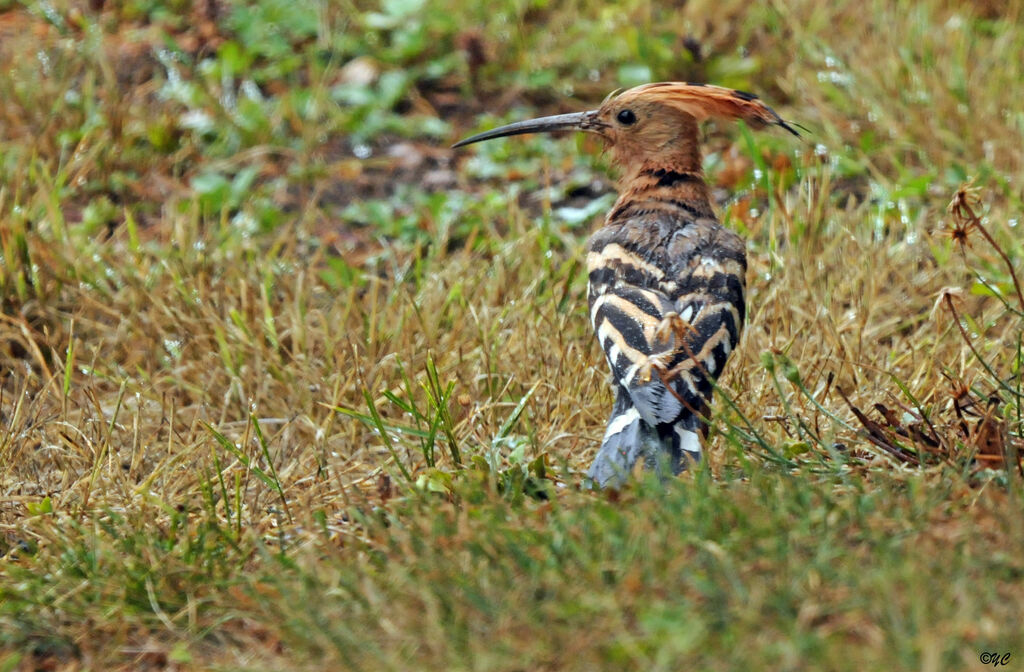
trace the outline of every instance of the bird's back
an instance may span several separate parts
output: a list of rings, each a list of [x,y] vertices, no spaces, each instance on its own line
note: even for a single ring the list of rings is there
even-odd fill
[[[619,483],[638,461],[676,473],[684,469],[687,459],[700,459],[701,436],[706,434],[705,413],[717,378],[738,341],[745,315],[744,298],[746,262],[744,241],[717,221],[704,201],[641,192],[620,200],[603,227],[590,238],[588,258],[590,315],[593,327],[608,360],[618,395],[599,454],[589,473],[598,486]]]

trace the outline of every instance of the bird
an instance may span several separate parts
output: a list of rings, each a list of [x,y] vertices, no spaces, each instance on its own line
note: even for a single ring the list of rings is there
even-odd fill
[[[741,120],[754,129],[777,126],[799,137],[799,133],[754,94],[715,85],[683,82],[657,82],[612,94],[595,110],[535,118],[512,123],[462,139],[453,148],[511,135],[559,131],[581,131],[600,135],[620,172],[617,200],[586,245],[587,289],[590,321],[610,369],[616,399],[600,446],[586,477],[595,488],[621,488],[639,465],[667,478],[700,461],[708,432],[708,414],[716,381],[739,342],[746,315],[746,246],[743,237],[721,225],[712,207],[710,191],[703,170],[698,125],[706,119]]]

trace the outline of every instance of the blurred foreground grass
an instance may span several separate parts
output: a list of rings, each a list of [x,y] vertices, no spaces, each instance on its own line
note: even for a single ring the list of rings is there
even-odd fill
[[[673,8],[632,0],[621,6],[501,2],[494,6],[400,0],[371,5],[319,1],[0,3],[0,669],[680,669],[982,669],[981,652],[1024,654],[1024,534],[1020,493],[1022,319],[1013,270],[1020,274],[1024,122],[1016,97],[1024,69],[1020,3],[687,3]],[[583,138],[514,138],[456,155],[446,145],[483,124],[594,105],[611,89],[657,79],[708,81],[759,92],[782,114],[812,129],[804,144],[776,134],[708,128],[706,165],[725,221],[750,240],[750,323],[718,394],[709,463],[669,485],[645,482],[611,499],[578,490],[611,404],[603,363],[586,323],[581,244],[613,194],[599,146]],[[977,191],[959,193],[977,219],[945,208],[967,179]]]

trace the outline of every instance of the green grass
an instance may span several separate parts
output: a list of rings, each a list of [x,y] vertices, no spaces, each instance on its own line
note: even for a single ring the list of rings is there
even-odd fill
[[[502,2],[484,9],[451,0],[362,3],[0,2],[0,670],[65,669],[666,669],[982,669],[983,651],[1024,657],[1024,519],[1021,498],[1023,301],[1019,299],[1024,131],[1016,93],[1024,76],[1021,3],[794,3],[690,2],[677,9],[635,0],[617,6]],[[806,139],[709,125],[705,160],[723,221],[749,239],[749,325],[717,393],[707,463],[670,484],[643,479],[615,496],[580,489],[612,402],[603,359],[586,323],[583,243],[611,201],[613,168],[592,139],[525,136],[449,152],[456,137],[504,121],[595,106],[610,90],[652,79],[707,81],[759,92],[781,114],[810,128]],[[967,210],[946,211],[966,180],[976,185]]]

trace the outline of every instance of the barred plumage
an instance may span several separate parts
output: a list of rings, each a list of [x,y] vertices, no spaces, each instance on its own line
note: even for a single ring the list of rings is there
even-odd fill
[[[661,472],[679,474],[690,460],[699,460],[707,427],[705,417],[716,380],[739,341],[745,315],[745,241],[720,225],[713,212],[702,170],[697,122],[708,117],[739,118],[756,127],[775,125],[797,132],[752,94],[714,86],[666,82],[637,87],[607,100],[598,110],[519,122],[465,139],[455,146],[506,135],[553,130],[583,130],[599,134],[607,141],[623,171],[621,195],[601,228],[591,237],[588,248],[588,299],[591,323],[609,364],[617,396],[600,449],[588,475],[598,487],[621,484],[638,461]]]
[[[620,481],[640,457],[649,466],[680,472],[688,459],[700,459],[700,436],[706,433],[702,419],[713,389],[712,381],[721,373],[728,357],[738,342],[744,319],[744,283],[746,264],[743,241],[708,216],[695,216],[671,204],[665,210],[612,220],[592,237],[588,256],[590,317],[616,382],[617,401],[601,447],[589,475],[599,485]],[[638,236],[647,240],[645,246],[629,242]]]

